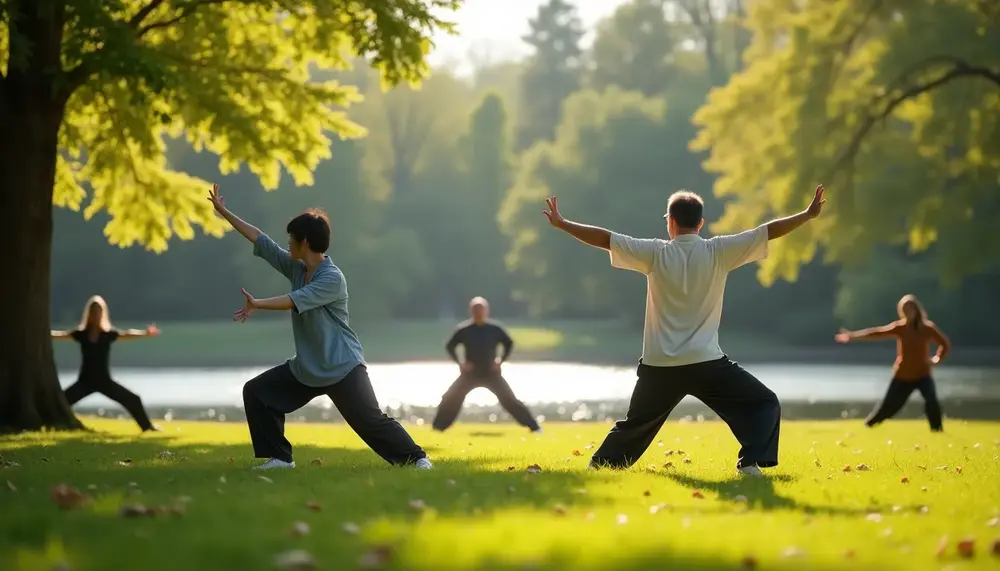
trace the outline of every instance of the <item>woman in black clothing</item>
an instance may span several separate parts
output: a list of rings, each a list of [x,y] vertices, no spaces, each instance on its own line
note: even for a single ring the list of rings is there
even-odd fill
[[[109,359],[111,343],[119,339],[131,339],[158,335],[159,331],[154,324],[143,330],[139,329],[117,330],[112,327],[106,302],[99,296],[92,296],[86,305],[78,329],[65,331],[52,330],[51,334],[53,339],[72,339],[81,345],[82,361],[77,382],[65,389],[65,396],[71,406],[94,392],[100,393],[119,404],[131,414],[143,431],[156,430],[148,416],[139,397],[121,385],[113,381],[110,374]]]

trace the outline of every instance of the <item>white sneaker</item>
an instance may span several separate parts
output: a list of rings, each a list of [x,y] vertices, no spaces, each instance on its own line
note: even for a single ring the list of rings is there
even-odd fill
[[[262,464],[253,468],[255,470],[285,469],[294,468],[295,466],[294,461],[290,462],[286,462],[282,460],[274,458],[271,458]]]
[[[428,470],[432,469],[433,465],[428,458],[424,457],[419,459],[414,463],[414,467],[418,469],[424,470]]]
[[[752,465],[743,466],[738,468],[738,472],[745,476],[760,477],[764,476],[764,474],[756,464],[750,464]]]

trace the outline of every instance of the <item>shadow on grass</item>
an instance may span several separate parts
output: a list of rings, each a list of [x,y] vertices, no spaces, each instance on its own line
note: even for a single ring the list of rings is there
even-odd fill
[[[787,510],[800,512],[807,515],[840,516],[859,516],[887,509],[891,506],[884,506],[874,503],[865,508],[848,508],[829,505],[812,504],[782,495],[775,489],[775,484],[794,481],[792,477],[785,475],[758,477],[744,477],[722,480],[709,480],[686,475],[669,473],[665,475],[680,485],[698,490],[714,492],[723,500],[727,500],[732,503],[742,503],[744,498],[749,509],[763,511]],[[911,504],[907,509],[915,511],[921,506]],[[721,511],[731,511],[730,507]],[[699,510],[702,514],[706,510]]]

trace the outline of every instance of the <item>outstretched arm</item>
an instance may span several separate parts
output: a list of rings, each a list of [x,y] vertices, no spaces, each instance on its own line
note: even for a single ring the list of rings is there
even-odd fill
[[[932,338],[934,339],[938,346],[935,356],[932,359],[932,363],[937,364],[944,360],[948,354],[951,346],[950,341],[936,325],[932,324],[927,324],[929,328]]]
[[[152,337],[158,336],[160,332],[155,324],[151,324],[145,329],[132,329],[118,330],[118,340]]]
[[[611,244],[611,232],[604,228],[577,223],[565,219],[559,211],[556,197],[546,199],[547,210],[543,212],[553,226],[567,233],[585,244],[606,250],[610,250]]]
[[[788,234],[819,215],[825,202],[823,185],[819,185],[816,189],[814,197],[811,203],[807,209],[794,215],[774,220],[766,224],[768,235],[768,240],[773,240],[784,236]]]
[[[219,187],[216,183],[210,191],[209,201],[212,203],[217,213],[229,222],[233,227],[236,230],[249,241],[254,243],[262,233],[258,228],[244,221],[230,211],[225,205],[224,199],[219,192]]]
[[[75,331],[71,330],[51,330],[50,332],[52,339],[57,340],[73,340]]]
[[[840,343],[847,343],[856,340],[872,340],[890,338],[895,337],[899,324],[895,322],[883,326],[870,328],[854,331],[842,330],[835,336],[835,340]]]

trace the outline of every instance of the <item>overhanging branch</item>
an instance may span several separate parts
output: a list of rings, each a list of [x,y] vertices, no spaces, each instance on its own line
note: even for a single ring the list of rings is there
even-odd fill
[[[836,162],[828,176],[853,161],[858,152],[863,141],[876,125],[891,116],[900,105],[913,98],[938,88],[956,79],[978,77],[993,82],[1000,89],[1000,72],[981,66],[973,66],[962,60],[951,56],[937,56],[922,61],[913,66],[896,78],[883,93],[872,100],[868,108],[881,110],[869,112],[853,136],[846,150]],[[923,71],[929,66],[943,63],[951,64],[946,70],[935,77],[924,82],[911,85],[903,90],[902,86],[908,83],[912,76]]]

